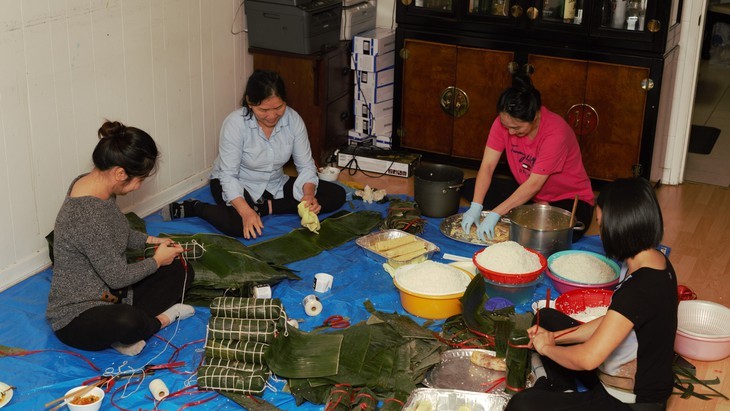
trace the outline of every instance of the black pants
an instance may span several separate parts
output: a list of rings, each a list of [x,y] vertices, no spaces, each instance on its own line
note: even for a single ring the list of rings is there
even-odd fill
[[[217,229],[228,236],[237,237],[243,237],[243,220],[236,210],[231,206],[227,205],[222,196],[222,188],[219,179],[211,179],[210,184],[211,193],[217,204],[197,203],[194,210],[196,215],[210,223]],[[272,214],[296,214],[299,201],[295,200],[293,194],[293,187],[295,178],[291,177],[283,187],[284,195],[282,199],[274,199],[272,194],[266,192],[258,202],[250,197],[249,192],[244,192],[244,198],[251,208],[261,210],[259,214],[264,215],[268,214],[268,205],[266,200],[272,200]],[[344,188],[334,183],[320,180],[315,196],[321,207],[321,212],[325,213],[337,210],[345,203],[346,195]]]
[[[503,202],[513,194],[519,186],[515,179],[511,177],[494,176],[487,192],[482,202],[484,211],[493,209]],[[573,230],[572,241],[576,242],[583,236],[590,226],[593,219],[593,212],[594,207],[583,201],[579,201],[577,206],[575,215],[576,221],[582,222],[585,227],[583,230]],[[476,180],[475,178],[465,179],[461,196],[470,201],[476,201],[473,199]],[[568,211],[572,211],[574,199],[563,199],[548,204]]]
[[[190,264],[184,265],[179,258],[169,265],[161,267],[153,274],[131,286],[133,294],[133,304],[118,303],[100,306],[88,309],[54,334],[66,345],[85,350],[96,351],[108,348],[113,343],[131,344],[141,340],[146,340],[160,330],[162,324],[156,317],[174,304],[181,301],[183,294],[183,283],[188,290],[194,279],[194,270]]]
[[[663,411],[667,407],[662,403],[625,404],[608,393],[600,382],[595,371],[578,371],[568,370],[546,357],[541,356],[547,377],[540,378],[533,387],[522,391],[514,395],[509,402],[505,411],[526,411],[541,410],[580,411],[584,410],[597,411],[629,411],[633,410],[650,411]],[[540,326],[550,331],[559,331],[579,325],[577,321],[557,310],[548,308],[540,310],[539,317]],[[577,392],[577,381],[579,381],[588,389],[583,392]],[[564,392],[570,389],[574,392]]]

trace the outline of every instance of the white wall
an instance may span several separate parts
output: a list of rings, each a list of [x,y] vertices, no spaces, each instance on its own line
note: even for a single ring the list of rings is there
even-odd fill
[[[0,291],[49,265],[45,237],[53,228],[55,217],[71,179],[92,167],[90,157],[97,140],[97,130],[105,119],[118,120],[149,132],[155,139],[162,152],[159,172],[138,191],[118,200],[122,209],[146,216],[168,202],[206,183],[208,171],[216,155],[219,127],[224,117],[236,108],[252,66],[243,29],[245,16],[238,0],[2,0],[0,4],[0,231]]]

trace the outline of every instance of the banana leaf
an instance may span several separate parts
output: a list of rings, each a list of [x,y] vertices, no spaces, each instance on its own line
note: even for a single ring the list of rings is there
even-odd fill
[[[262,393],[266,387],[266,383],[270,374],[266,371],[242,372],[229,368],[215,366],[203,365],[198,368],[197,377],[197,383],[200,388],[204,389],[243,393],[250,394],[257,393]]]
[[[374,392],[367,387],[362,387],[356,390],[354,398],[352,402],[352,410],[373,411],[377,409],[378,400]]]
[[[514,329],[509,336],[509,347],[507,351],[506,359],[507,371],[505,392],[513,394],[523,390],[526,384],[530,351],[527,347],[530,339],[526,330],[522,330]]]
[[[275,374],[288,378],[305,378],[326,376],[337,374],[339,367],[339,356],[344,336],[331,333],[323,334],[307,333],[291,327],[286,335],[280,334],[269,347],[264,356],[265,363]]]
[[[350,385],[339,384],[332,387],[329,394],[326,402],[325,411],[349,411],[351,408],[354,395],[354,389]]]
[[[215,317],[211,316],[209,320],[208,325],[208,337],[217,340],[240,340],[258,342],[269,344],[273,341],[277,328],[277,321],[273,320],[267,320]]]
[[[208,337],[204,348],[206,358],[219,358],[239,361],[247,363],[264,363],[264,354],[267,349],[268,345],[262,343],[237,340],[215,340]]]
[[[396,392],[391,396],[383,399],[383,405],[380,409],[380,411],[398,411],[402,410],[410,394],[411,393]]]
[[[279,320],[282,316],[283,308],[280,299],[264,299],[246,298],[224,297],[217,297],[210,303],[210,310],[211,316],[233,318]]]
[[[230,368],[240,372],[253,372],[257,371],[268,370],[268,368],[265,364],[247,363],[239,361],[220,358],[205,358],[205,365],[222,367],[226,368]]]
[[[230,399],[239,405],[243,407],[244,410],[253,411],[280,411],[280,409],[272,404],[260,398],[255,398],[253,396],[227,392],[221,392],[221,394]]]
[[[361,211],[353,213],[345,212],[332,216],[322,221],[319,234],[315,234],[304,228],[296,229],[285,235],[272,239],[260,242],[248,247],[265,261],[282,265],[312,257],[326,250],[331,249],[355,238],[367,234],[380,224],[382,217],[380,213],[373,211]]]

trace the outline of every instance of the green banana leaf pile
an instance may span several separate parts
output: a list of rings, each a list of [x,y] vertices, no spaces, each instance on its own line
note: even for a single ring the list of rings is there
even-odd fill
[[[385,401],[389,409],[398,409],[418,383],[422,381],[426,371],[440,361],[440,353],[447,348],[431,331],[419,325],[409,317],[379,312],[370,307],[371,316],[367,322],[361,322],[343,330],[337,330],[326,333],[309,333],[289,328],[287,335],[280,335],[270,346],[265,355],[266,363],[274,374],[288,379],[289,389],[299,404],[307,401],[317,404],[323,404],[329,401],[345,401],[341,392],[332,387],[350,387],[353,395],[349,396],[353,402],[364,386],[371,390],[374,398]]]

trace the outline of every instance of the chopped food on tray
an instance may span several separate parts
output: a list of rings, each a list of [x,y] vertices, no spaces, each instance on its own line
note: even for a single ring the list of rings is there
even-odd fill
[[[474,351],[471,355],[470,359],[473,364],[486,368],[497,371],[505,371],[507,370],[505,358],[498,358],[486,352],[478,351]]]

